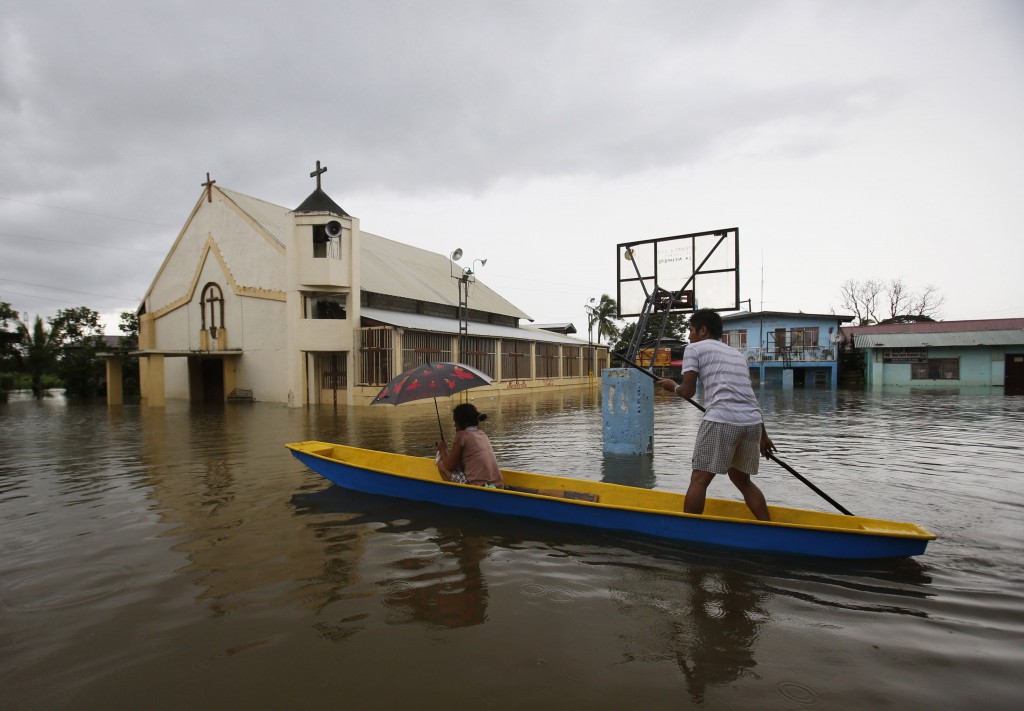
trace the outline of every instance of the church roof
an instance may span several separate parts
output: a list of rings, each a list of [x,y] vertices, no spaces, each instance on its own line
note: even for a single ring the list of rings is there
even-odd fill
[[[447,256],[362,231],[360,277],[362,290],[374,293],[457,307],[459,293],[457,283],[451,273],[460,274],[459,265],[453,265]],[[217,186],[215,187],[228,198],[260,228],[286,248],[290,209]],[[474,310],[531,320],[530,316],[479,280],[469,281],[469,307]],[[336,204],[334,209],[324,211],[347,215]]]
[[[294,211],[300,213],[309,213],[324,212],[347,217],[351,216],[334,202],[322,189],[318,187]]]
[[[284,207],[217,186],[217,190],[222,193],[228,198],[243,212],[283,247],[286,245],[286,233],[289,223],[288,215],[289,211]]]
[[[362,290],[371,292],[439,304],[458,306],[459,289],[457,281],[451,273],[461,274],[461,268],[446,256],[362,231],[362,253],[361,274]],[[531,320],[529,316],[474,276],[468,283],[469,293],[467,302],[470,309]]]

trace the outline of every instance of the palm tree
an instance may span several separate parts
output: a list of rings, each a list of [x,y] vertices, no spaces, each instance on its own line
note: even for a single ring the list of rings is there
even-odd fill
[[[31,329],[24,320],[19,319],[17,325],[21,338],[19,357],[21,369],[30,376],[33,394],[37,398],[42,398],[43,394],[42,377],[53,369],[56,358],[55,343],[51,340],[49,331],[40,316],[36,316]]]
[[[602,335],[606,336],[609,343],[618,336],[619,330],[616,324],[617,305],[615,300],[607,294],[603,294],[595,305],[591,298],[591,304],[588,308],[588,329],[597,326],[597,343],[600,344]]]

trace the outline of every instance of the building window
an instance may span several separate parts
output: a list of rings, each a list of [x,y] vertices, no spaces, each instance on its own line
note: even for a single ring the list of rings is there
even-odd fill
[[[911,380],[959,380],[959,358],[931,358],[923,363],[915,363],[911,365]]]
[[[579,377],[580,373],[580,347],[564,345],[562,348],[562,355],[563,367],[562,371],[563,377]]]
[[[358,352],[356,368],[357,385],[384,385],[392,378],[391,368],[392,338],[394,332],[391,328],[383,327],[355,329]]]
[[[463,349],[460,355],[460,361],[493,377],[495,373],[494,367],[495,363],[495,351],[496,339],[480,337],[463,336]]]
[[[403,334],[402,343],[403,372],[428,362],[435,363],[452,362],[452,339],[451,335],[414,331],[407,331]]]
[[[347,294],[324,292],[303,292],[303,317],[307,319],[329,319],[344,320],[347,316]]]
[[[743,330],[727,330],[723,331],[721,340],[728,345],[739,350],[745,350],[747,346],[747,332],[744,328]]]
[[[502,352],[501,361],[501,372],[502,380],[525,380],[530,378],[530,365],[529,361],[530,345],[529,341],[503,339],[501,345]]]
[[[341,259],[341,234],[330,234],[326,225],[317,225],[313,227],[313,258],[322,258]]]
[[[544,343],[536,343],[535,370],[535,377],[538,379],[557,378],[559,375],[559,346],[556,344]]]

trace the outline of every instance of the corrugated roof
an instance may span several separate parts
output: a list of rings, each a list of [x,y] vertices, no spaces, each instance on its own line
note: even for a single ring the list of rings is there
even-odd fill
[[[451,262],[446,256],[369,233],[362,230],[361,289],[370,292],[457,307],[459,294],[457,282],[451,275]],[[283,246],[287,245],[287,230],[290,209],[217,186],[218,190]],[[469,282],[469,305],[471,309],[533,321],[530,316],[478,280]],[[454,273],[460,273],[460,268],[456,264]]]
[[[875,334],[916,333],[943,333],[983,331],[1024,330],[1024,318],[1007,318],[1005,319],[991,319],[927,322],[858,326],[842,326],[842,332],[847,335]]]
[[[286,227],[289,223],[288,215],[290,211],[284,207],[223,188],[215,188],[227,197],[241,210],[265,230],[282,246],[286,246]]]
[[[858,348],[902,348],[971,346],[1024,345],[1024,329],[1005,329],[1000,330],[918,333],[888,333],[878,332],[854,334],[854,345]]]
[[[855,316],[843,314],[827,314],[796,312],[770,311],[747,312],[743,311],[726,315],[722,314],[722,320],[726,321],[744,318],[757,317],[794,317],[817,318],[827,319],[846,322],[854,320]]]
[[[452,277],[452,263],[447,256],[361,231],[362,245],[361,282],[364,291],[458,307],[459,293],[457,280]],[[469,282],[469,309],[533,320],[528,315],[479,280]],[[453,273],[460,274],[462,269],[456,264]]]
[[[440,333],[459,334],[459,324],[457,320],[425,315],[392,311],[381,309],[363,307],[360,312],[362,317],[397,327]],[[541,341],[541,342],[587,346],[588,342],[530,326],[512,327],[471,321],[468,325],[468,335],[502,338]]]

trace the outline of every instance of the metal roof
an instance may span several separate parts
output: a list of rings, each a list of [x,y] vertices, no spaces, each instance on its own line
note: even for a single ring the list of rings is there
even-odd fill
[[[1024,330],[1018,329],[1003,330],[942,332],[886,333],[854,333],[854,345],[858,348],[907,348],[934,347],[1024,345]]]
[[[831,313],[829,314],[775,311],[766,311],[750,312],[742,311],[735,313],[722,315],[722,320],[726,321],[745,318],[764,317],[789,317],[818,318],[846,322],[851,321],[856,317],[852,315]]]
[[[217,187],[216,189],[227,197],[241,210],[260,226],[282,246],[286,246],[286,229],[290,223],[287,208],[223,188]]]
[[[456,320],[417,314],[364,307],[359,311],[362,317],[397,327],[441,333],[459,334],[459,322]],[[468,326],[468,336],[475,336],[527,340],[581,346],[587,346],[588,342],[530,326],[513,327],[469,321]]]
[[[461,275],[461,268],[446,256],[362,231],[361,288],[365,291],[458,307],[459,303],[459,290],[457,280],[452,274]],[[469,291],[468,304],[470,309],[531,320],[530,316],[473,276],[468,282]]]
[[[451,273],[461,274],[461,267],[452,263],[447,256],[361,231],[361,289],[369,292],[458,307],[459,287]],[[290,209],[217,186],[219,191],[283,246],[287,246],[287,231],[290,225]],[[469,282],[468,302],[471,309],[533,321],[531,317],[473,276]]]

